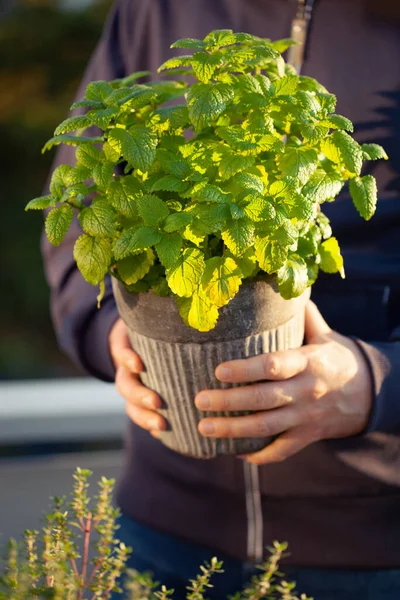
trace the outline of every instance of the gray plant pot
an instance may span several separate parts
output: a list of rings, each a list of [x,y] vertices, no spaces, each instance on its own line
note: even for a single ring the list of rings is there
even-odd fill
[[[214,373],[216,366],[224,361],[254,356],[263,353],[300,347],[303,341],[305,305],[311,292],[307,290],[301,297],[285,301],[277,291],[274,278],[270,277],[263,280],[244,284],[231,302],[220,310],[220,316],[216,328],[205,334],[184,325],[173,297],[159,297],[151,292],[144,294],[129,293],[121,283],[113,279],[114,294],[120,314],[127,326],[132,347],[140,356],[145,366],[145,371],[141,377],[144,384],[158,393],[164,401],[164,406],[159,412],[165,417],[169,425],[168,430],[162,433],[162,441],[168,447],[187,456],[202,458],[209,458],[224,454],[242,454],[260,450],[270,442],[269,438],[219,439],[204,438],[198,431],[198,422],[206,416],[224,416],[232,413],[214,413],[199,411],[194,404],[194,398],[198,392],[205,389],[231,387],[216,380]]]

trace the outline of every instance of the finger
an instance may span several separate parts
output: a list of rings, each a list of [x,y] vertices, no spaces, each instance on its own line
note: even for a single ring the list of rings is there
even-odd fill
[[[126,412],[129,417],[135,424],[144,429],[150,431],[162,431],[166,429],[167,425],[165,419],[160,415],[156,412],[141,408],[128,402],[126,404]]]
[[[203,435],[207,437],[238,438],[253,437],[268,437],[276,435],[296,426],[302,422],[303,418],[300,408],[286,407],[269,412],[263,412],[241,417],[215,418],[207,418],[202,420],[199,425],[199,432]]]
[[[221,390],[206,390],[201,392],[196,396],[195,401],[196,406],[199,410],[216,411],[256,411],[269,410],[286,406],[291,403],[309,397],[312,390],[312,379],[304,375],[300,375],[287,381],[281,382],[273,382],[261,383],[248,386],[232,388]]]
[[[309,342],[319,337],[320,336],[328,334],[332,332],[332,330],[326,322],[320,312],[315,303],[310,300],[306,305],[305,320],[305,336],[307,341]]]
[[[303,353],[301,349],[296,350],[290,350],[271,353],[266,353],[250,358],[223,363],[216,368],[216,376],[220,381],[227,382],[249,382],[265,380],[277,380],[288,379],[298,374],[306,369],[307,365],[307,356]]]
[[[260,451],[243,457],[250,463],[260,465],[272,463],[282,462],[301,451],[309,445],[315,442],[318,438],[313,435],[312,431],[308,425],[302,425],[294,428],[282,434],[271,444]]]
[[[124,367],[119,367],[116,374],[116,388],[120,395],[129,403],[137,407],[152,410],[156,410],[162,407],[162,402],[159,396],[153,391],[143,385],[138,375],[133,374]]]
[[[110,353],[116,367],[120,366],[124,366],[132,372],[135,373],[139,373],[144,370],[143,364],[140,358],[133,350],[130,343],[126,326],[122,319],[119,319],[114,325],[109,336],[109,343]]]

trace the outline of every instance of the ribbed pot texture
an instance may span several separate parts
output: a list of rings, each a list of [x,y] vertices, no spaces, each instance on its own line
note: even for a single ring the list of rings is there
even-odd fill
[[[220,310],[220,316],[216,327],[207,333],[200,332],[184,325],[173,297],[160,297],[150,292],[143,294],[129,293],[121,283],[113,278],[113,289],[120,315],[127,325],[132,346],[141,358],[145,366],[145,371],[141,376],[143,383],[158,393],[165,404],[159,411],[168,421],[168,430],[162,433],[161,439],[166,446],[184,455],[199,458],[210,458],[223,454],[244,454],[254,452],[261,449],[271,442],[270,438],[223,439],[203,437],[198,431],[198,421],[207,416],[231,416],[248,413],[232,413],[199,411],[194,404],[194,399],[199,390],[232,387],[217,380],[214,373],[216,366],[225,361],[249,357],[263,353],[300,347],[303,341],[305,305],[310,295],[309,289],[297,299],[285,300],[278,293],[274,278],[270,277],[263,280],[244,284],[231,302]]]

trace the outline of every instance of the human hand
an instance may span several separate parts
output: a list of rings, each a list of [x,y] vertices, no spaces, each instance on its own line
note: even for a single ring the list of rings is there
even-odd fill
[[[128,336],[127,328],[122,319],[118,319],[111,330],[109,337],[109,344],[110,352],[116,368],[116,386],[119,393],[126,401],[126,412],[130,419],[139,426],[151,432],[154,437],[159,437],[158,432],[166,429],[166,423],[164,418],[155,411],[161,407],[162,403],[159,397],[154,391],[150,390],[142,384],[139,374],[143,371],[144,367],[140,358],[132,349]]]
[[[307,304],[305,330],[307,345],[298,349],[265,354],[247,359],[227,362],[217,367],[216,376],[220,381],[233,383],[258,382],[250,386],[219,390],[209,390],[201,392],[196,396],[195,402],[198,409],[212,411],[257,411],[250,415],[242,417],[220,417],[203,419],[199,425],[199,432],[207,437],[260,437],[279,436],[275,441],[261,451],[244,457],[248,462],[259,464],[283,461],[319,439],[342,438],[358,434],[365,428],[371,408],[373,395],[371,378],[367,362],[358,346],[354,341],[331,330],[312,301]]]

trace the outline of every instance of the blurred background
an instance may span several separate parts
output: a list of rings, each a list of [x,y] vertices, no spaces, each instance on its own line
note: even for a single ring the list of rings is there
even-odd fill
[[[24,206],[31,198],[41,195],[54,154],[41,155],[41,148],[52,135],[57,124],[66,117],[89,57],[100,35],[111,1],[107,0],[0,0],[0,161],[2,214],[0,222],[0,546],[12,535],[18,537],[25,529],[38,527],[43,511],[47,510],[49,496],[66,494],[71,486],[71,474],[77,465],[94,469],[96,477],[117,475],[121,461],[121,441],[123,426],[123,404],[112,386],[83,377],[58,350],[49,314],[49,292],[44,276],[40,251],[41,213],[24,213]]]

